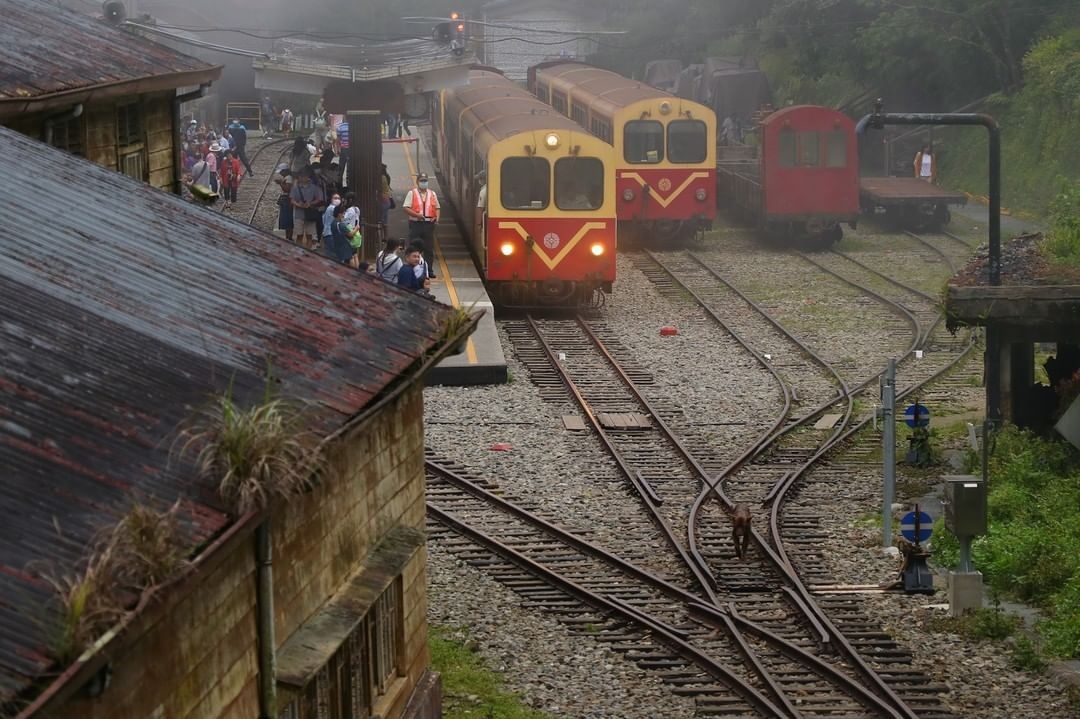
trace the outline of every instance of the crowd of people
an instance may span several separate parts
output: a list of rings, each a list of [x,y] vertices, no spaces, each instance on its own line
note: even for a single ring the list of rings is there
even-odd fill
[[[348,188],[349,128],[343,117],[327,114],[321,100],[314,111],[314,128],[307,136],[296,131],[296,117],[288,107],[278,111],[268,97],[263,99],[261,121],[263,138],[272,138],[275,132],[293,136],[292,144],[271,178],[279,189],[277,227],[289,240],[360,271],[369,272],[386,281],[426,295],[434,274],[424,255],[434,243],[433,231],[441,208],[425,174],[418,175],[415,188],[406,193],[403,211],[408,217],[409,239],[386,239],[373,265],[361,260],[365,229],[380,237],[386,235],[390,210],[396,207],[387,166],[383,164],[376,205],[380,216],[365,224],[359,200]],[[226,210],[235,203],[242,180],[254,174],[247,155],[247,127],[233,118],[220,131],[192,119],[183,132],[182,149],[186,184],[193,196],[224,197]],[[407,121],[395,114],[384,115],[384,136],[393,138],[412,133]]]

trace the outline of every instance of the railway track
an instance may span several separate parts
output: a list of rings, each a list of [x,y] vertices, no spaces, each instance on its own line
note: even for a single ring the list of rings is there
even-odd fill
[[[526,604],[554,614],[574,631],[608,645],[645,670],[656,671],[677,693],[693,697],[700,716],[750,717],[898,716],[888,705],[842,671],[731,608],[719,608],[701,603],[698,597],[590,543],[578,533],[571,532],[499,495],[496,484],[470,476],[461,468],[428,455],[427,464],[429,529],[433,538],[449,546],[462,559],[480,567],[526,598]]]
[[[223,201],[219,207],[220,212],[244,221],[248,224],[254,225],[257,212],[270,186],[274,169],[289,148],[292,138],[285,138],[266,142],[257,147],[249,159],[253,172],[252,177],[245,176],[240,186],[237,202],[228,210],[223,209]],[[257,190],[257,194],[252,194]]]
[[[808,588],[832,583],[819,550],[821,498],[805,488],[828,484],[873,450],[871,438],[857,433],[870,419],[853,417],[854,397],[875,383],[876,375],[850,385],[836,370],[698,257],[680,254],[675,260],[642,254],[633,260],[666,296],[693,303],[734,336],[773,374],[782,410],[754,444],[733,461],[702,451],[673,428],[693,427],[678,409],[648,399],[653,376],[635,363],[601,325],[585,318],[512,322],[505,325],[521,359],[546,397],[563,402],[569,393],[649,520],[629,529],[627,547],[667,545],[677,562],[662,562],[653,578],[667,583],[662,599],[608,578],[594,580],[618,593],[614,598],[701,647],[701,652],[742,657],[742,668],[725,667],[726,695],[707,684],[719,675],[683,653],[676,659],[634,644],[632,659],[646,658],[671,671],[663,676],[698,697],[699,714],[756,712],[778,716],[843,716],[952,717],[937,695],[943,689],[909,666],[911,656],[863,614],[851,596],[813,597]],[[929,298],[851,259],[838,255],[834,261],[851,267],[821,268],[870,296],[906,326],[911,339],[904,356],[929,345],[937,324],[921,306],[913,311],[868,286],[886,284],[906,292],[905,304]],[[463,540],[485,546],[471,560],[510,569],[509,585],[534,598],[535,603],[595,629],[595,615],[550,593],[553,579],[521,578],[522,564],[500,548],[496,538],[478,529],[479,535]],[[768,519],[768,529],[754,534],[755,547],[747,561],[734,560],[726,512],[736,500],[754,504]],[[555,553],[548,565],[572,567],[578,580],[604,576],[544,541],[518,531],[510,530],[508,542]],[[964,354],[951,346],[947,364],[923,363],[935,369],[909,381],[905,394],[940,376]],[[769,332],[769,347],[784,346],[783,361],[771,362],[739,333],[760,337]],[[476,528],[478,507],[472,506],[452,530],[463,538]],[[827,413],[840,415],[840,421],[809,431],[810,422]],[[740,694],[731,682],[743,681],[759,695]],[[620,613],[614,637],[627,630],[627,616]]]

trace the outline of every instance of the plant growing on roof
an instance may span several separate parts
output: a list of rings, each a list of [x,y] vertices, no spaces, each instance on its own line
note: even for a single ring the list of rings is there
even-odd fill
[[[107,544],[90,555],[82,570],[72,573],[42,574],[42,578],[49,586],[54,594],[55,621],[51,624],[48,639],[49,652],[64,665],[74,660],[122,617],[124,610],[122,601],[115,590],[111,546]]]
[[[180,530],[179,514],[180,504],[179,500],[166,510],[158,511],[146,504],[135,502],[123,519],[112,529],[108,540],[113,560],[115,578],[121,585],[138,591],[167,581],[186,564],[187,551]]]
[[[272,497],[286,497],[309,488],[318,463],[313,434],[302,429],[302,412],[295,406],[279,398],[271,398],[269,377],[262,402],[246,409],[236,405],[231,385],[226,392],[214,398],[181,433],[182,453],[196,445],[199,449],[195,463],[201,476],[216,482],[219,494],[238,515],[266,506]]]
[[[475,302],[466,307],[454,307],[449,314],[442,322],[439,339],[439,346],[446,344],[458,336],[473,321],[473,310],[476,304]]]

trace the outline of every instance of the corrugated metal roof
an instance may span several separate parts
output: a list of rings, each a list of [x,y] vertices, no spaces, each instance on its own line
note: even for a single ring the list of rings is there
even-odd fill
[[[95,531],[114,522],[135,496],[167,503],[182,498],[186,530],[192,543],[203,543],[229,522],[211,489],[193,482],[190,461],[168,459],[176,429],[202,401],[232,383],[238,400],[258,397],[269,360],[283,396],[312,401],[311,425],[327,431],[341,426],[435,343],[448,308],[351,270],[249,226],[0,127],[0,223],[4,228],[0,249],[0,485],[0,705],[48,670],[44,605],[50,594],[30,570],[47,564],[61,570],[78,562]]]
[[[215,67],[170,48],[81,13],[64,8],[46,0],[0,0],[0,91],[0,100],[28,99],[76,89],[134,81],[152,77],[204,71],[209,73],[216,72]]]

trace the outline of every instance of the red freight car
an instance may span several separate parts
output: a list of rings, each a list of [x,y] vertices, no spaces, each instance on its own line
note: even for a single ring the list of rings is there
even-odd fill
[[[804,105],[789,107],[770,113],[758,121],[759,146],[718,147],[717,196],[725,205],[750,218],[761,231],[769,236],[815,245],[827,245],[842,238],[841,222],[855,227],[860,212],[858,157],[854,122],[841,112],[825,107]]]

